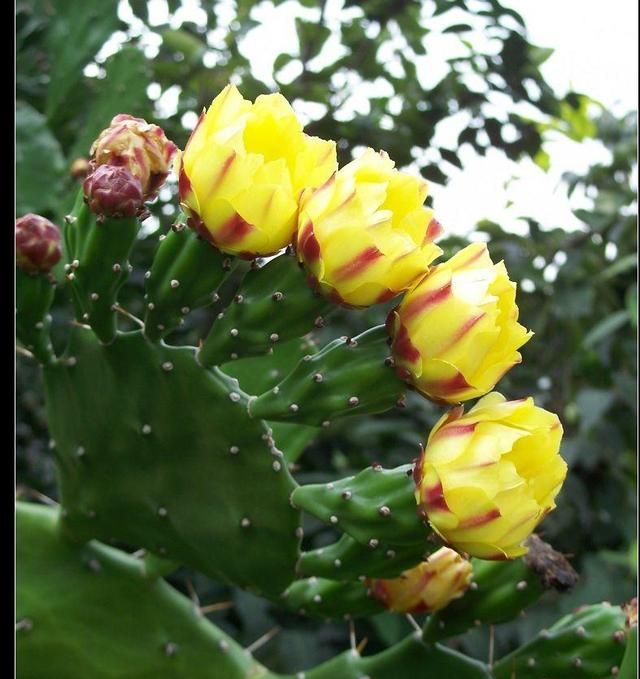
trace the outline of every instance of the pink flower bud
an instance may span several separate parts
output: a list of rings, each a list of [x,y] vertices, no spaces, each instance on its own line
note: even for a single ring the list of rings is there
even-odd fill
[[[16,236],[16,262],[19,268],[26,273],[49,272],[60,259],[62,254],[61,247],[61,238],[59,228],[47,219],[37,214],[30,213],[16,220],[15,224]]]
[[[86,178],[83,184],[84,193],[88,204],[93,213],[110,217],[134,217],[142,211],[144,199],[140,180],[131,174],[127,168],[108,165],[100,165]]]
[[[171,168],[171,162],[176,151],[176,145],[167,138],[163,130],[157,125],[148,123],[143,119],[126,114],[118,114],[113,118],[109,127],[102,131],[91,147],[91,167],[95,168],[104,165],[120,166],[125,168],[140,181],[145,201],[151,199],[164,182]]]

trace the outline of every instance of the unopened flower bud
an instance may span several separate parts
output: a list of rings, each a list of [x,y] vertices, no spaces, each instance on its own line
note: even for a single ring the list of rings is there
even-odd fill
[[[78,179],[84,179],[87,175],[90,170],[90,165],[89,160],[83,157],[77,157],[72,163],[69,168],[69,173],[73,178]]]
[[[171,162],[176,150],[176,145],[167,138],[163,130],[158,126],[127,114],[118,114],[113,118],[109,127],[102,131],[91,147],[91,161],[92,167],[107,165],[124,167],[140,181],[145,201],[151,199],[165,180],[171,168]]]
[[[19,268],[26,273],[49,272],[60,259],[62,254],[61,247],[61,238],[59,228],[47,219],[37,214],[30,213],[16,220],[15,224],[16,238],[16,262]]]
[[[141,182],[124,167],[118,167],[107,165],[100,165],[84,180],[83,189],[87,202],[92,212],[109,217],[134,217],[142,210],[144,199]]]
[[[450,548],[443,547],[430,556],[428,560],[405,572],[395,579],[376,579],[369,581],[370,595],[377,599],[388,609],[397,612],[416,613],[433,612],[444,608],[453,600],[462,596],[471,582],[472,572],[472,564]]]

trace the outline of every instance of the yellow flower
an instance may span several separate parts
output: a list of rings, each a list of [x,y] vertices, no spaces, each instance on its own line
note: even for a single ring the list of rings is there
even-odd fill
[[[124,167],[140,181],[145,201],[152,198],[168,176],[176,149],[175,144],[166,138],[164,131],[157,125],[148,123],[143,119],[126,114],[118,114],[113,118],[109,127],[102,131],[91,147],[90,171],[93,172],[98,166],[105,165]]]
[[[395,579],[376,579],[368,581],[370,594],[390,610],[398,612],[415,613],[433,612],[445,607],[453,600],[462,596],[470,584],[472,576],[472,564],[454,551],[445,546],[429,556],[428,560],[405,572]]]
[[[388,325],[393,338],[392,350],[398,374],[419,391],[436,402],[455,403],[479,397],[489,392],[509,369],[522,360],[518,350],[534,335],[517,322],[519,311],[515,302],[516,284],[510,281],[503,262],[494,265],[483,242],[469,245],[449,260],[437,266],[414,288],[406,294],[402,302],[389,316]]]
[[[321,186],[337,168],[335,143],[304,134],[300,123],[286,99],[280,94],[260,95],[253,103],[244,99],[235,86],[229,84],[213,101],[207,112],[202,114],[177,164],[182,207],[188,215],[190,226],[224,252],[250,257],[275,253],[290,243],[296,228],[299,198],[304,188]]]
[[[483,398],[465,415],[461,406],[444,415],[431,432],[426,446],[414,470],[415,496],[421,512],[440,536],[455,549],[483,559],[498,560],[515,558],[529,551],[522,543],[555,505],[554,501],[566,476],[567,465],[558,453],[563,431],[558,416],[534,405],[532,397],[507,402],[501,394],[493,392]]]
[[[297,254],[308,270],[310,283],[334,302],[354,307],[365,307],[388,300],[417,282],[427,271],[431,262],[443,252],[432,242],[441,232],[441,227],[432,217],[432,212],[423,205],[428,191],[428,184],[422,179],[397,171],[386,153],[368,149],[361,157],[345,166],[318,189],[305,191],[301,199],[297,241]]]

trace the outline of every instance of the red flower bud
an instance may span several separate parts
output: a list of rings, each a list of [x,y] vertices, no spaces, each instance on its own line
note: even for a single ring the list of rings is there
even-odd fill
[[[144,197],[140,180],[131,174],[127,168],[108,165],[100,165],[84,180],[83,187],[85,197],[92,212],[109,217],[133,217],[139,214],[143,208]]]
[[[16,220],[15,224],[16,236],[16,262],[19,268],[26,273],[49,272],[54,265],[60,260],[62,254],[61,247],[61,238],[59,228],[47,219],[39,215],[30,213]]]

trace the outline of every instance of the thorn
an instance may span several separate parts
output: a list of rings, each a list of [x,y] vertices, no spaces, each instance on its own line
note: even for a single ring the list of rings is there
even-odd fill
[[[197,594],[190,580],[186,578],[186,586],[189,596],[194,604],[195,608],[199,611],[201,611],[200,602]]]
[[[348,399],[348,404],[350,407],[354,407],[358,405],[359,405],[359,398],[355,396],[353,396]]]
[[[199,612],[203,615],[221,610],[225,610],[231,608],[235,605],[233,601],[224,601],[226,602],[221,602],[210,604],[204,606],[199,608]]]
[[[112,305],[112,309],[118,313],[119,313],[135,323],[140,327],[144,329],[144,324],[142,320],[139,319],[129,312],[120,306],[116,304]]]
[[[488,661],[488,665],[490,672],[493,668],[494,656],[495,631],[494,626],[490,624],[489,629],[489,642]]]
[[[324,327],[325,323],[324,319],[320,316],[318,316],[315,320],[314,322],[314,326],[317,328],[321,328]]]
[[[167,362],[162,363],[162,368],[165,372],[169,372],[173,370],[173,363],[169,361],[165,361]]]
[[[275,291],[272,295],[272,300],[277,302],[282,300],[284,299],[284,295],[283,293],[279,291]]]
[[[349,633],[350,645],[352,652],[357,653],[356,639],[354,622],[352,618],[349,618]]]
[[[415,631],[421,634],[422,633],[422,629],[415,619],[411,614],[407,613],[405,614],[406,618],[414,629]]]
[[[237,294],[234,298],[234,302],[238,304],[241,304],[244,300],[244,298],[242,294]]]
[[[114,263],[112,267],[112,271],[115,273],[119,273],[121,270],[121,265],[118,263]]]
[[[273,333],[269,335],[269,340],[274,343],[278,342],[280,338],[278,334],[277,333]]]
[[[274,638],[281,630],[280,626],[276,626],[270,630],[260,637],[246,648],[246,651],[251,654]]]
[[[178,288],[180,284],[179,280],[175,279],[172,279],[170,282],[170,286],[173,290],[174,289]]]
[[[381,506],[378,510],[379,514],[384,517],[390,516],[391,512],[391,511],[389,507],[387,506]]]

